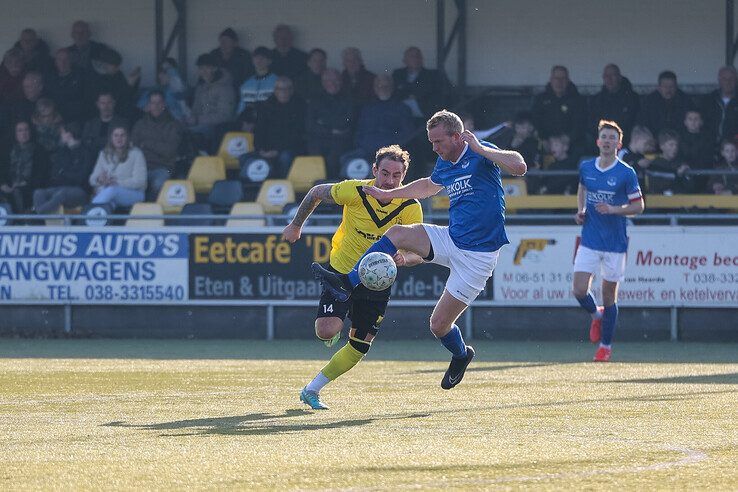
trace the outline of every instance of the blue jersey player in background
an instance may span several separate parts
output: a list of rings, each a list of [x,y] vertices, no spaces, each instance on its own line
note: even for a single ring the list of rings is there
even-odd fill
[[[626,216],[643,213],[644,202],[634,169],[616,157],[622,145],[623,132],[616,122],[601,120],[598,126],[597,145],[600,151],[599,157],[581,162],[578,195],[578,209],[575,219],[578,224],[583,224],[580,244],[577,250],[574,263],[573,293],[580,305],[591,315],[590,338],[593,343],[601,342],[593,358],[597,363],[610,361],[612,340],[616,325],[618,312],[617,301],[618,284],[624,279],[628,241],[626,229]],[[597,307],[590,291],[592,275],[602,272],[602,294],[603,306]]]
[[[450,200],[449,226],[422,224],[393,226],[367,250],[366,254],[377,251],[393,255],[399,249],[416,253],[426,261],[442,265],[451,270],[444,291],[434,309],[430,319],[430,330],[452,354],[451,362],[441,382],[442,389],[451,389],[461,381],[467,366],[474,356],[473,348],[466,345],[456,321],[466,308],[484,288],[495,267],[500,248],[508,242],[504,226],[505,201],[501,178],[501,169],[513,175],[524,175],[527,169],[525,161],[518,152],[501,150],[489,143],[480,141],[469,131],[465,131],[460,116],[442,109],[427,121],[428,138],[438,156],[433,174],[396,189],[386,190],[366,186],[365,192],[383,203],[395,198],[420,199],[430,197],[445,188]],[[345,276],[325,270],[315,262],[313,272],[327,290],[339,300],[348,298],[359,283],[358,264]]]

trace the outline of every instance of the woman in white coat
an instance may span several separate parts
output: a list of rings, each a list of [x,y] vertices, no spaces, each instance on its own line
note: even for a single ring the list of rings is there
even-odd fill
[[[147,184],[147,168],[144,156],[140,149],[131,145],[127,129],[122,126],[114,126],[110,131],[107,145],[100,153],[93,171],[89,179],[90,184],[96,192],[92,202],[96,204],[110,203],[114,207],[129,207],[138,202],[144,201],[144,194]]]

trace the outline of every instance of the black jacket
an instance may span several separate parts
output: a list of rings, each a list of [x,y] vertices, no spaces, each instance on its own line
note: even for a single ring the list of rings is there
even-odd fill
[[[395,70],[392,75],[395,86],[395,90],[394,97],[401,101],[414,96],[418,103],[419,107],[425,118],[428,118],[448,104],[451,94],[451,86],[445,75],[438,70],[422,68],[416,79],[412,82],[408,82],[408,70],[405,68]]]
[[[299,96],[293,95],[291,99],[285,104],[278,102],[275,96],[271,96],[263,105],[257,115],[254,133],[254,145],[257,150],[287,150],[298,153],[304,150],[305,126],[305,103]]]
[[[306,125],[306,132],[309,139],[346,139],[351,140],[354,121],[354,106],[352,100],[342,93],[335,95],[330,95],[324,92],[321,96],[310,102],[307,108]]]
[[[727,104],[723,103],[721,94],[719,90],[715,90],[703,98],[701,108],[705,124],[705,129],[711,136],[715,143],[725,139],[735,139],[738,132],[738,97],[733,97]]]
[[[47,187],[73,186],[88,189],[88,179],[92,169],[85,153],[86,151],[82,145],[78,145],[77,147],[71,148],[64,146],[52,154],[50,159],[51,163]]]
[[[573,144],[583,144],[586,122],[586,101],[579,93],[576,86],[570,82],[564,94],[559,98],[548,83],[545,91],[534,98],[532,109],[534,124],[541,139],[546,139],[553,135],[564,134],[569,136]]]
[[[639,96],[634,91],[631,83],[626,77],[622,77],[621,85],[616,92],[610,92],[603,86],[600,92],[599,92],[591,98],[589,108],[589,126],[588,131],[595,135],[597,132],[597,125],[601,119],[611,120],[617,122],[623,131],[626,145],[629,140],[630,134],[632,129],[635,124],[640,106]]]
[[[82,70],[74,67],[69,74],[62,76],[55,71],[51,76],[46,86],[48,95],[53,99],[57,107],[65,122],[74,122],[81,124],[86,118],[90,116],[90,108],[85,106],[85,78]]]
[[[679,89],[675,96],[669,100],[664,99],[659,92],[655,90],[644,99],[639,118],[640,122],[650,129],[656,139],[662,130],[669,129],[679,132],[683,126],[685,115],[687,111],[694,108],[694,105],[689,97]]]

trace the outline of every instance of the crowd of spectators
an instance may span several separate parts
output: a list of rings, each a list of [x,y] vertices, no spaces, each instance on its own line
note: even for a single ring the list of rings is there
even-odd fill
[[[259,46],[250,51],[240,45],[237,33],[230,27],[220,33],[217,47],[197,57],[197,82],[187,87],[174,59],[165,59],[158,68],[156,87],[140,88],[140,68],[122,72],[123,58],[112,46],[93,40],[89,24],[78,20],[71,28],[72,45],[54,50],[32,29],[23,29],[17,42],[3,55],[0,77],[0,197],[18,213],[47,213],[91,203],[108,203],[125,208],[141,200],[154,200],[165,180],[183,176],[194,154],[213,154],[226,131],[254,132],[254,155],[271,162],[276,175],[285,176],[296,154],[319,154],[325,158],[329,179],[339,179],[344,165],[355,157],[370,160],[378,148],[397,142],[410,150],[415,162],[413,173],[424,174],[422,164],[434,159],[423,130],[426,119],[442,107],[451,107],[460,100],[443,72],[425,67],[422,50],[409,46],[402,56],[402,66],[391,72],[375,74],[365,65],[360,48],[348,47],[341,52],[341,69],[330,68],[326,51],[318,47],[306,52],[294,46],[293,30],[282,24],[273,30],[274,47]],[[717,90],[696,99],[682,92],[672,71],[661,72],[654,92],[640,96],[614,63],[603,68],[601,91],[589,98],[581,94],[564,66],[553,66],[546,89],[534,98],[529,111],[520,112],[490,135],[487,140],[522,153],[531,169],[546,171],[575,171],[581,158],[595,154],[596,123],[603,118],[618,122],[626,133],[621,157],[636,169],[644,189],[651,193],[738,193],[738,178],[735,174],[700,176],[691,171],[705,169],[737,171],[735,139],[738,133],[737,75],[733,66],[719,69]],[[527,179],[529,194],[576,194],[577,179],[574,173],[554,173],[548,177],[538,174]],[[473,114],[463,116],[467,125],[473,128]]]

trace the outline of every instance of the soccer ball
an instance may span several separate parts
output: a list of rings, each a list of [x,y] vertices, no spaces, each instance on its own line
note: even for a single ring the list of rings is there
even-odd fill
[[[378,252],[372,252],[365,256],[360,262],[358,271],[361,282],[366,288],[375,291],[381,291],[386,289],[392,285],[397,275],[397,267],[392,257],[386,253]]]

